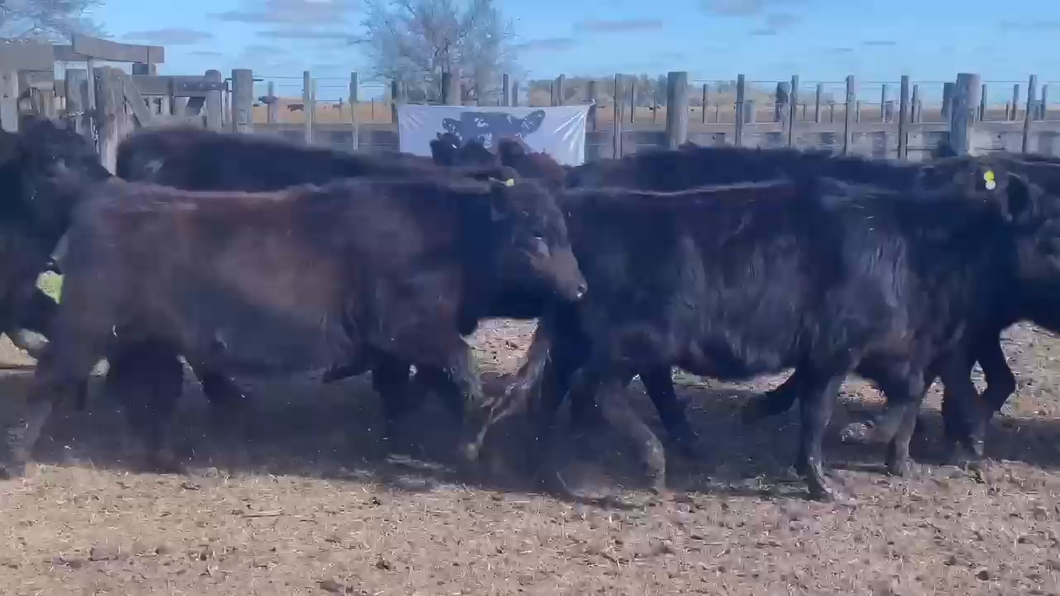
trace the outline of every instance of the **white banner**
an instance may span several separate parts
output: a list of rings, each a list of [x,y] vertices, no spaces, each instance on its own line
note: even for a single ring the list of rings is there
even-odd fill
[[[429,143],[439,134],[450,132],[467,141],[474,138],[480,139],[487,148],[494,149],[496,141],[506,137],[519,137],[532,151],[545,152],[562,164],[574,166],[582,164],[585,159],[585,132],[589,105],[562,106],[541,108],[415,105],[398,105],[399,151],[424,156],[431,156]]]

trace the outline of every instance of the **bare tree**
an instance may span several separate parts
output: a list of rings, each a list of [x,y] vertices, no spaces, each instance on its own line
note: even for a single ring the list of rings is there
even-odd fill
[[[101,27],[87,16],[90,10],[103,4],[103,0],[0,0],[0,40],[7,42],[42,41],[55,41],[68,39],[71,34],[77,32],[98,35],[102,33]]]
[[[499,89],[500,73],[511,71],[515,64],[512,48],[513,31],[511,23],[505,20],[494,0],[364,0],[365,17],[362,21],[363,32],[352,41],[366,46],[375,76],[390,79],[402,79],[408,87],[411,99],[438,99],[441,94],[442,73],[458,74],[465,87],[465,99],[490,99]]]

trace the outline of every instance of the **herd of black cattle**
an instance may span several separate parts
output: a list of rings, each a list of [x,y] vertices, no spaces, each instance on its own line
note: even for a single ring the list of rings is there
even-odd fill
[[[637,439],[656,488],[664,484],[664,447],[641,419],[613,413],[626,385],[638,375],[658,412],[670,444],[688,455],[701,448],[672,384],[671,367],[726,381],[795,369],[784,385],[749,401],[743,411],[746,423],[800,406],[801,428],[795,464],[816,499],[848,498],[822,471],[821,443],[843,380],[852,372],[877,384],[889,401],[877,419],[842,429],[850,439],[887,443],[888,472],[902,475],[909,467],[909,444],[926,390],[937,377],[944,383],[943,427],[954,458],[981,458],[986,424],[1016,388],[998,339],[1005,328],[1021,319],[1060,330],[1060,159],[1008,154],[938,158],[918,163],[872,160],[812,151],[685,146],[567,167],[514,141],[501,141],[495,153],[445,134],[432,142],[433,160],[405,154],[351,154],[255,136],[182,129],[140,131],[119,145],[116,177],[103,168],[92,146],[61,122],[31,118],[0,138],[0,324],[13,339],[32,329],[50,340],[34,350],[38,363],[24,416],[10,427],[0,451],[0,474],[19,477],[52,409],[68,396],[83,404],[88,377],[101,358],[109,362],[104,391],[117,399],[152,468],[179,467],[167,440],[187,361],[220,420],[236,420],[248,397],[229,375],[325,370],[325,383],[371,371],[392,438],[417,395],[433,390],[463,422],[462,454],[475,460],[489,428],[514,411],[533,416],[534,440],[546,446],[556,411],[569,394],[573,426],[618,421]],[[540,320],[526,360],[504,393],[485,396],[465,336],[490,317]],[[63,297],[58,305],[34,284],[65,236]],[[989,386],[980,397],[969,375],[978,360]]]

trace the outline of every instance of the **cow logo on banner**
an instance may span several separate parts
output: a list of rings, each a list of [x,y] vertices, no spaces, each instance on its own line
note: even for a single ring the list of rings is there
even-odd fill
[[[403,152],[425,156],[431,156],[430,142],[440,134],[451,133],[464,142],[476,139],[492,150],[500,139],[510,137],[521,139],[531,150],[548,153],[561,164],[578,166],[584,162],[586,122],[589,106],[584,105],[541,108],[521,107],[471,107],[404,104],[398,107],[399,149]]]

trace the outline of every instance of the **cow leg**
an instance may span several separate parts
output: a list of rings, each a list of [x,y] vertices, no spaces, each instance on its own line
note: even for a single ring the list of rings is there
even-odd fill
[[[983,457],[983,445],[986,423],[992,413],[989,406],[981,404],[980,396],[970,376],[972,365],[972,361],[967,353],[955,353],[944,358],[940,365],[940,371],[944,387],[942,406],[942,413],[947,449],[946,460],[959,465],[977,462]]]
[[[1006,357],[1000,342],[1000,336],[995,336],[976,343],[974,347],[973,356],[979,363],[983,371],[987,386],[982,395],[983,402],[991,408],[991,414],[1001,410],[1009,397],[1016,392],[1017,386],[1016,379],[1007,363]]]
[[[604,376],[599,386],[598,394],[603,396],[603,414],[608,423],[631,438],[641,455],[641,460],[651,481],[651,489],[658,494],[664,493],[666,489],[666,464],[665,451],[657,436],[633,409],[624,390],[627,383],[624,379],[629,379],[632,375],[611,375]]]
[[[888,403],[896,403],[894,410],[900,423],[893,437],[888,445],[886,463],[888,473],[895,476],[904,476],[908,474],[910,466],[909,446],[916,427],[918,415],[929,385],[928,380],[923,372],[913,371],[907,378],[907,384],[903,391],[899,393],[899,388],[895,387],[893,392],[888,396]],[[931,375],[932,381],[935,375]]]
[[[699,438],[689,423],[685,412],[686,404],[675,394],[670,367],[657,367],[640,373],[641,380],[659,415],[661,421],[668,434],[671,443],[676,446],[681,453],[688,457],[699,458]]]
[[[97,320],[78,326],[79,321],[60,322],[56,327],[57,331],[40,359],[28,394],[26,410],[22,418],[8,429],[4,453],[0,454],[0,478],[15,478],[23,476],[30,454],[55,406],[71,393],[76,393],[85,383],[96,363],[103,357],[108,334],[98,332],[93,327],[102,321]]]
[[[173,452],[170,437],[173,416],[181,393],[183,381],[183,366],[176,351],[167,345],[154,342],[146,342],[122,347],[108,355],[109,368],[104,389],[120,403],[126,420],[126,454],[143,449],[142,463],[147,470],[162,473],[183,473],[184,468]]]
[[[890,369],[885,366],[875,366],[863,365],[860,371],[880,389],[887,401],[882,411],[867,421],[851,422],[841,430],[840,437],[843,442],[856,444],[887,443],[891,441],[902,424],[905,411],[903,404],[909,399],[909,371],[901,367]],[[937,376],[931,372],[923,381],[925,390],[930,387]]]
[[[408,362],[389,355],[381,354],[375,359],[372,369],[372,383],[374,390],[381,396],[384,419],[384,438],[389,450],[394,450],[399,443],[401,424],[401,420],[408,414],[411,409],[408,403],[410,386],[409,382],[410,372]],[[414,450],[418,450],[419,444],[415,443],[408,445]]]
[[[845,378],[845,374],[838,374],[807,370],[802,382],[805,391],[800,395],[801,425],[798,449],[795,464],[796,469],[804,478],[812,498],[827,501],[847,501],[850,499],[841,488],[836,487],[826,479],[823,469],[822,445],[824,433],[832,415],[839,388]]]
[[[782,414],[790,409],[798,398],[801,391],[799,369],[796,369],[781,385],[770,391],[754,396],[747,401],[741,409],[741,419],[744,424],[751,425],[767,418]]]

